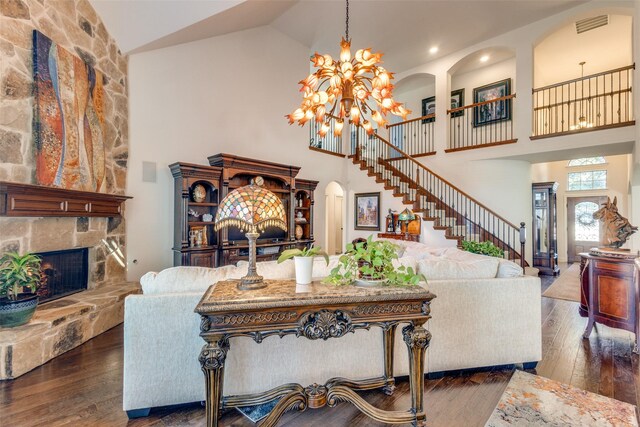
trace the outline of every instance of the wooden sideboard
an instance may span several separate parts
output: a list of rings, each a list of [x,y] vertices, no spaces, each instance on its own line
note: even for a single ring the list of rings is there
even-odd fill
[[[583,338],[588,338],[596,322],[610,327],[623,329],[636,334],[634,352],[638,353],[638,333],[640,329],[638,314],[638,309],[640,302],[638,288],[638,268],[637,259],[631,256],[617,258],[581,253],[580,273],[581,289],[581,295],[580,316],[589,318]]]

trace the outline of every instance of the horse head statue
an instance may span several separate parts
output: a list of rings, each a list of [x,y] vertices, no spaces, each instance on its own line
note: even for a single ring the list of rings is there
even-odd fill
[[[617,206],[617,197],[614,197],[613,203],[609,196],[600,209],[593,213],[593,218],[601,221],[604,227],[604,239],[606,247],[620,248],[628,239],[632,234],[636,232],[638,228],[631,225],[628,220],[619,214]]]

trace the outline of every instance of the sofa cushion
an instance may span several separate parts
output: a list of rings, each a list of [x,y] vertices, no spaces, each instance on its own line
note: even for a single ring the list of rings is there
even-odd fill
[[[317,257],[314,259],[313,270],[312,274],[314,278],[322,278],[326,277],[330,274],[331,270],[337,266],[339,262],[340,255],[333,255],[329,257],[329,262],[328,266],[323,257]]]
[[[147,272],[140,280],[140,284],[145,295],[156,294],[190,292],[204,292],[211,285],[219,281],[232,278],[241,278],[245,273],[242,269],[232,266],[227,266],[215,268],[179,266],[165,269],[160,272]]]
[[[295,276],[295,268],[293,260],[288,260],[279,264],[275,261],[256,262],[257,273],[267,279],[293,279]],[[248,261],[241,261],[237,263],[237,267],[241,269],[245,272],[243,276],[245,275],[248,268]]]
[[[495,278],[497,272],[499,261],[497,258],[487,257],[487,259],[470,261],[463,261],[438,257],[418,260],[418,272],[422,274],[429,280],[464,279],[472,279]]]
[[[498,271],[496,277],[499,278],[518,277],[523,276],[523,271],[522,267],[518,264],[512,261],[504,259],[499,259]]]

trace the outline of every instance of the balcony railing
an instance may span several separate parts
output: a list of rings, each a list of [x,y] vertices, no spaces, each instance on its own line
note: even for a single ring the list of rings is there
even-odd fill
[[[434,134],[435,114],[431,114],[422,117],[388,125],[390,143],[414,157],[421,157],[435,154],[434,143]]]
[[[315,118],[310,121],[309,132],[310,137],[309,144],[309,149],[343,157],[345,157],[342,145],[342,136],[335,136],[334,133],[336,118],[332,116],[328,116],[326,119],[331,127],[323,138],[318,135],[318,131],[322,125],[322,123],[318,123]]]
[[[532,139],[625,126],[634,124],[632,87],[635,64],[627,66],[547,86],[533,89],[533,132]]]
[[[517,96],[513,94],[498,98],[448,110],[450,128],[449,143],[446,153],[465,150],[514,143],[518,141],[514,137],[512,116],[513,110],[512,99]]]

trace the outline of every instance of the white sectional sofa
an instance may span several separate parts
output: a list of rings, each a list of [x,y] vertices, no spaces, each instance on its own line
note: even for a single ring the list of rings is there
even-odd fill
[[[522,275],[519,266],[508,261],[471,254],[453,248],[432,249],[418,243],[403,243],[398,263],[415,267],[428,278],[426,287],[437,296],[431,304],[432,318],[426,326],[433,336],[426,354],[425,373],[433,374],[453,370],[525,363],[529,368],[541,359],[541,298],[540,279]],[[176,267],[145,275],[141,280],[143,294],[127,296],[125,303],[123,407],[131,417],[145,415],[153,407],[205,400],[204,378],[198,362],[199,351],[205,342],[199,337],[199,318],[193,311],[205,290],[217,281],[244,276],[246,265],[209,269],[193,267]],[[334,376],[362,379],[381,375],[383,369],[382,332],[375,328],[368,331],[360,330],[339,339],[324,341],[312,341],[290,335],[283,338],[271,337],[258,344],[244,337],[231,339],[225,370],[224,391],[228,395],[258,392],[289,382],[304,384],[322,383]],[[268,278],[294,278],[293,262],[289,261],[282,264],[258,263],[258,273]],[[407,352],[398,328],[395,346],[395,376],[408,375]],[[314,262],[314,276],[325,276],[337,262],[337,257],[332,257],[329,267],[320,258]]]

